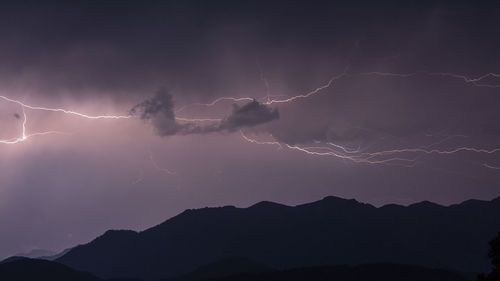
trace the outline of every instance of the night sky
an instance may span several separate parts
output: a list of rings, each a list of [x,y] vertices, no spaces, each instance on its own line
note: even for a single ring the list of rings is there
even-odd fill
[[[316,200],[329,195],[351,198],[378,206],[391,203],[406,205],[425,200],[447,205],[473,198],[489,200],[500,195],[500,6],[472,1],[373,1],[369,4],[356,1],[197,1],[5,1],[0,4],[0,258],[37,248],[56,251],[89,241],[109,229],[146,229],[188,208],[229,205],[246,207],[263,200],[295,205]]]

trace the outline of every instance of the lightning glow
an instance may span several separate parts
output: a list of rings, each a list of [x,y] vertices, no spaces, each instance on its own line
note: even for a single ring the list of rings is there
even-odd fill
[[[423,147],[391,149],[371,152],[363,151],[359,148],[353,149],[331,142],[324,143],[320,142],[315,146],[292,145],[275,141],[261,141],[248,137],[241,131],[241,136],[245,141],[256,144],[275,145],[280,149],[285,148],[302,152],[310,155],[323,156],[329,156],[351,161],[356,163],[375,164],[395,164],[413,167],[419,155],[425,154],[448,155],[464,152],[470,152],[482,154],[495,154],[500,152],[500,148],[488,149],[464,146],[447,149],[437,149],[431,148],[443,143],[453,136],[445,138],[435,143]],[[420,75],[448,77],[462,80],[465,83],[479,87],[500,88],[500,84],[482,82],[489,78],[500,78],[500,74],[490,72],[475,78],[471,78],[465,75],[443,72],[419,72],[403,73],[381,72],[363,72],[355,74],[347,72],[349,65],[343,72],[331,78],[324,84],[306,93],[282,98],[271,98],[269,90],[269,83],[261,70],[260,77],[266,88],[266,95],[261,103],[267,105],[289,103],[301,99],[307,99],[331,87],[337,81],[345,77],[368,76],[381,76],[407,78]],[[130,119],[133,115],[90,115],[61,108],[52,108],[28,105],[20,101],[0,95],[0,99],[20,105],[23,109],[23,119],[21,136],[16,138],[0,140],[0,144],[17,144],[33,136],[60,133],[53,131],[26,134],[26,126],[27,118],[25,109],[65,113],[88,119]],[[254,97],[220,97],[209,103],[196,103],[183,106],[177,109],[176,113],[180,112],[189,107],[196,106],[212,107],[221,102],[226,101],[238,102],[247,101],[253,101]],[[181,122],[221,122],[223,118],[200,118],[174,117]],[[171,175],[175,173],[158,165],[150,152],[150,160],[156,169]],[[499,168],[484,163],[485,168],[495,169]]]
[[[439,145],[454,137],[467,137],[462,135],[449,136],[435,143],[423,147],[394,149],[371,152],[362,152],[359,147],[356,149],[352,149],[330,142],[316,146],[306,146],[292,145],[275,141],[261,141],[248,137],[241,131],[242,138],[248,142],[256,144],[269,145],[276,145],[279,149],[286,148],[303,152],[310,155],[325,156],[330,156],[351,161],[356,163],[375,164],[396,164],[410,167],[414,166],[419,154],[424,154],[449,155],[464,152],[470,152],[482,154],[495,154],[500,152],[500,148],[491,149],[487,149],[464,146],[447,149],[433,149],[432,147]],[[500,88],[500,84],[490,84],[482,82],[488,77],[499,78],[500,74],[492,73],[488,73],[475,78],[471,78],[460,74],[440,72],[419,72],[403,73],[381,72],[365,72],[354,74],[346,72],[349,66],[340,74],[333,77],[323,85],[305,94],[301,94],[281,99],[271,99],[267,90],[265,98],[261,103],[267,105],[294,102],[299,99],[307,99],[331,87],[334,82],[345,77],[368,76],[384,76],[402,78],[407,78],[419,75],[436,76],[441,76],[459,79],[466,83],[479,87]],[[255,100],[251,97],[223,97],[206,104],[201,103],[188,105],[179,109],[179,111],[191,106],[204,106],[208,107],[213,106],[222,101],[230,101],[237,102]],[[269,89],[268,82],[263,76],[261,71],[261,79]],[[485,167],[491,168],[494,166],[489,166],[485,163]],[[203,118],[198,121],[205,121]],[[417,155],[410,157],[407,155]]]
[[[33,106],[26,104],[18,100],[16,100],[0,95],[0,99],[2,99],[9,102],[15,103],[23,107],[24,108],[28,108],[28,109],[45,111],[56,112],[61,112],[67,114],[75,115],[81,117],[89,119],[127,119],[133,117],[130,115],[122,115],[124,116],[116,115],[89,115],[60,108],[49,108],[45,107]]]
[[[431,154],[448,155],[464,152],[470,152],[484,154],[493,154],[500,153],[500,148],[490,149],[480,149],[472,147],[461,147],[445,150],[422,148],[407,148],[386,150],[371,152],[363,152],[359,150],[351,150],[343,146],[329,142],[327,144],[334,147],[322,146],[306,146],[292,145],[276,141],[259,141],[249,137],[240,131],[242,138],[249,143],[264,145],[275,145],[281,148],[286,148],[303,152],[310,155],[323,156],[329,156],[358,163],[367,164],[394,164],[408,167],[412,167],[416,164],[417,156],[410,157],[405,155]],[[482,165],[491,169],[496,169],[498,168],[487,164]],[[442,139],[441,141],[427,146],[428,147],[444,142]]]
[[[240,131],[240,134],[245,141],[256,144],[265,145],[275,145],[281,148],[285,147],[291,150],[296,150],[310,155],[321,156],[329,156],[337,158],[351,161],[356,163],[375,164],[391,164],[404,166],[409,167],[413,167],[416,159],[396,157],[385,159],[377,160],[368,158],[361,155],[352,155],[344,154],[340,152],[327,147],[304,147],[296,145],[292,145],[275,141],[259,141],[255,139],[249,137],[245,135],[243,131]],[[345,150],[346,148],[341,149]]]
[[[22,132],[20,137],[10,139],[0,140],[0,144],[17,144],[25,141],[29,138],[35,136],[40,136],[52,134],[69,134],[63,132],[55,131],[51,131],[39,132],[30,134],[26,134],[27,115],[25,109],[54,112],[61,112],[67,114],[75,115],[81,117],[89,119],[127,119],[133,117],[130,115],[125,116],[113,115],[89,115],[81,113],[60,108],[51,108],[35,106],[29,105],[17,100],[1,95],[0,94],[0,99],[3,99],[5,101],[17,104],[17,105],[21,106],[23,113],[23,122],[21,128]]]
[[[441,72],[413,72],[407,73],[381,72],[377,71],[356,73],[349,73],[348,70],[350,66],[348,65],[342,73],[329,79],[325,84],[307,93],[288,97],[280,99],[271,99],[269,92],[269,83],[268,81],[261,72],[261,80],[265,83],[266,89],[266,93],[265,100],[261,102],[266,105],[285,103],[293,102],[299,99],[305,99],[315,95],[322,91],[331,87],[334,82],[345,77],[370,76],[381,76],[405,78],[413,77],[419,75],[436,76],[449,77],[459,79],[466,83],[479,87],[496,88],[500,88],[500,80],[498,84],[491,84],[480,82],[489,77],[500,79],[500,74],[491,72],[480,76],[476,78],[471,78],[465,75],[453,73]],[[178,113],[190,107],[198,106],[211,107],[221,102],[226,101],[238,102],[247,101],[259,100],[258,98],[250,97],[220,97],[208,103],[195,103],[186,105],[181,107],[174,112]]]
[[[40,132],[28,134],[26,132],[27,116],[25,111],[23,107],[22,109],[23,113],[23,120],[21,128],[21,135],[20,137],[2,140],[0,140],[0,144],[15,144],[23,142],[27,140],[31,137],[38,136],[53,134],[69,134],[67,133],[56,131],[50,131]]]

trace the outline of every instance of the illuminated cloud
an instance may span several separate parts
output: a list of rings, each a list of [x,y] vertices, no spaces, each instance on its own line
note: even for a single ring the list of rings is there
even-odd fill
[[[278,109],[260,103],[254,100],[242,106],[234,104],[233,109],[231,114],[225,118],[214,124],[201,124],[195,121],[180,122],[176,119],[174,111],[174,103],[171,95],[165,88],[157,90],[154,96],[134,106],[130,111],[130,115],[139,115],[142,120],[150,121],[157,133],[161,136],[180,135],[199,134],[203,134],[221,132],[233,132],[246,127],[252,127],[279,119],[279,114]]]

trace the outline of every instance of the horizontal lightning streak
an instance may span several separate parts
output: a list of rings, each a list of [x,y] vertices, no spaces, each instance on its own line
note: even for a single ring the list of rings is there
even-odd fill
[[[224,101],[229,100],[234,102],[245,101],[252,101],[255,99],[248,97],[237,98],[235,97],[220,97],[222,98],[218,98],[213,101],[209,103],[196,103],[187,105],[179,108],[180,109],[175,110],[175,113],[178,113],[184,110],[189,107],[196,106],[200,106],[209,107],[213,106],[222,101]]]
[[[468,84],[472,84],[475,86],[479,87],[496,88],[500,88],[500,81],[496,84],[481,83],[481,81],[489,77],[500,78],[500,74],[494,73],[491,72],[480,76],[476,78],[471,78],[461,74],[450,73],[446,72],[421,72],[403,73],[381,72],[363,72],[358,75],[366,76],[370,75],[399,77],[406,78],[418,75],[439,76],[455,78],[459,79]],[[349,76],[356,76],[356,74],[349,74]]]
[[[464,146],[447,150],[431,149],[430,148],[447,140],[446,138],[438,142],[422,148],[407,148],[370,152],[362,152],[358,149],[352,149],[330,142],[326,143],[325,146],[304,146],[292,145],[275,141],[260,141],[250,138],[240,131],[242,138],[248,142],[257,144],[276,145],[280,148],[286,147],[286,148],[303,152],[311,155],[326,156],[331,156],[352,161],[356,163],[376,164],[407,163],[411,163],[410,167],[414,165],[417,158],[401,157],[397,155],[422,154],[435,154],[448,155],[463,152],[470,152],[488,154],[492,154],[500,152],[500,148],[495,148],[490,150]],[[466,83],[479,87],[500,88],[500,84],[489,84],[480,82],[487,78],[500,78],[500,74],[490,72],[475,78],[471,78],[460,74],[441,72],[422,72],[402,73],[380,72],[364,72],[356,74],[347,73],[347,68],[340,74],[333,77],[325,84],[307,93],[279,99],[271,99],[269,92],[269,84],[261,72],[261,78],[264,82],[267,90],[265,100],[261,103],[267,105],[292,102],[301,99],[306,99],[326,89],[331,87],[334,82],[345,77],[368,76],[384,76],[406,78],[418,75],[438,76],[449,77],[459,79]],[[133,117],[132,115],[100,115],[94,116],[81,113],[60,108],[51,108],[34,106],[0,95],[0,99],[20,105],[23,109],[23,116],[22,133],[21,137],[4,140],[0,140],[0,143],[7,144],[13,144],[21,142],[33,136],[60,133],[56,131],[52,131],[29,134],[26,134],[26,126],[27,118],[24,108],[43,111],[60,112],[90,119],[127,119]],[[174,111],[178,113],[191,106],[203,106],[210,107],[215,105],[220,102],[229,100],[235,102],[256,100],[251,97],[220,97],[209,103],[197,103],[184,106]],[[183,122],[219,122],[223,120],[219,118],[197,118],[175,117],[176,120]],[[155,168],[169,174],[176,174],[167,169],[159,167],[150,152],[150,158]],[[493,169],[500,169],[500,167],[495,167],[484,163],[485,167]]]
[[[191,118],[175,117],[176,120],[186,122],[219,122],[223,120],[219,118]]]
[[[418,72],[404,73],[382,72],[375,71],[371,72],[351,73],[347,72],[349,66],[347,66],[345,70],[340,74],[331,78],[327,83],[305,94],[297,95],[282,99],[271,99],[269,94],[266,95],[265,99],[262,103],[266,105],[294,102],[295,100],[308,98],[330,87],[336,81],[344,77],[369,76],[384,76],[406,78],[419,75],[438,76],[442,76],[454,78],[457,78],[464,81],[465,83],[469,83],[479,87],[500,88],[500,80],[498,84],[491,84],[481,83],[482,80],[489,77],[500,78],[500,74],[491,72],[475,78],[470,78],[464,75],[452,73],[440,72]],[[211,107],[223,101],[231,101],[235,102],[259,100],[257,98],[249,97],[222,97],[216,99],[209,103],[195,103],[186,105],[176,110],[177,113],[182,111],[189,107],[196,106],[200,106]],[[268,87],[266,79],[266,86]]]
[[[483,75],[476,78],[470,78],[464,75],[457,74],[451,73],[434,72],[432,73],[427,73],[428,75],[439,76],[446,76],[461,79],[466,83],[471,83],[476,86],[481,87],[496,88],[500,88],[500,83],[498,84],[489,84],[481,83],[482,80],[489,77],[500,78],[500,74],[493,73],[491,72]]]
[[[17,100],[1,95],[0,94],[0,99],[9,102],[17,104],[21,106],[23,111],[23,116],[22,133],[21,137],[4,140],[0,140],[0,144],[16,144],[24,141],[31,137],[35,136],[39,136],[53,134],[69,134],[62,132],[57,131],[53,131],[39,132],[30,134],[26,134],[26,130],[27,116],[25,110],[26,109],[45,111],[54,112],[61,112],[67,114],[75,115],[81,117],[89,119],[127,119],[133,117],[130,115],[125,116],[115,115],[89,115],[81,113],[60,108],[51,108],[35,106],[29,105]]]
[[[453,154],[458,152],[465,151],[480,153],[492,154],[500,152],[500,148],[492,149],[492,150],[472,148],[473,147],[459,147],[454,149],[448,150],[443,150],[433,149],[431,150],[419,148],[415,148],[399,149],[383,151],[370,153],[365,153],[371,156],[387,155],[399,153],[408,153],[406,152],[414,153],[437,154]]]
[[[300,151],[310,155],[323,156],[332,156],[341,159],[349,160],[356,163],[375,164],[388,164],[399,165],[407,167],[413,167],[416,159],[404,158],[399,157],[395,157],[387,159],[375,160],[371,160],[367,158],[364,158],[360,155],[349,155],[326,148],[328,150],[325,152],[315,150],[319,147],[303,147],[295,145],[290,145],[285,143],[281,143],[276,141],[260,141],[251,138],[247,136],[240,130],[241,137],[248,142],[256,144],[269,145],[276,145],[280,147],[285,147],[289,149],[294,150]],[[407,163],[409,164],[402,164]]]
[[[407,153],[416,154],[422,153],[425,154],[435,154],[448,155],[463,152],[470,152],[486,154],[494,154],[500,152],[500,148],[492,149],[481,149],[470,147],[460,147],[447,150],[416,148],[409,148],[370,152],[361,152],[358,150],[350,150],[340,145],[329,143],[326,144],[333,145],[334,148],[340,149],[340,152],[331,147],[323,146],[305,146],[291,145],[275,141],[259,141],[249,137],[244,134],[243,131],[240,131],[242,138],[248,142],[256,144],[269,145],[278,145],[280,148],[285,147],[289,149],[301,151],[310,155],[325,156],[330,156],[351,161],[356,163],[373,164],[395,164],[407,167],[413,167],[417,158],[403,157],[399,156]],[[500,169],[500,167],[496,167],[486,164],[482,165],[492,169]],[[400,164],[402,163],[411,163],[410,165]]]
[[[6,101],[18,104],[24,108],[28,108],[28,109],[45,111],[56,112],[61,112],[67,114],[75,115],[81,117],[91,119],[127,119],[133,117],[130,115],[123,116],[117,115],[96,115],[98,116],[89,115],[77,112],[59,108],[51,108],[34,106],[28,105],[18,100],[16,100],[0,95],[0,98]]]
[[[494,166],[484,163],[483,166],[487,168],[496,170],[500,170],[500,167]]]

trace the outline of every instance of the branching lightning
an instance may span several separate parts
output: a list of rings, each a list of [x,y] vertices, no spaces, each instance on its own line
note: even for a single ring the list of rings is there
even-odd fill
[[[88,119],[129,119],[135,117],[132,115],[90,115],[82,113],[61,108],[54,108],[35,106],[29,105],[17,100],[1,95],[0,94],[0,99],[12,103],[18,104],[23,110],[23,114],[22,135],[19,137],[10,139],[0,140],[0,144],[16,144],[24,141],[31,137],[36,136],[52,134],[68,134],[61,132],[55,131],[37,132],[39,133],[26,134],[26,122],[27,118],[25,110],[26,109],[54,112],[60,112],[66,114],[74,115],[80,117]],[[217,118],[192,118],[176,117],[175,119],[182,122],[219,122],[223,119]]]
[[[371,157],[367,157],[367,153],[363,153],[351,155],[352,152],[343,153],[342,151],[349,151],[348,149],[339,145],[335,145],[334,147],[339,147],[341,151],[336,150],[328,147],[313,147],[293,145],[276,141],[259,141],[255,139],[249,137],[242,131],[240,131],[240,135],[245,141],[256,144],[265,145],[275,145],[281,148],[285,147],[291,150],[294,150],[306,153],[306,154],[318,156],[329,156],[345,160],[349,160],[355,163],[374,164],[391,164],[404,166],[409,167],[413,167],[415,162],[416,158],[409,158],[395,157],[383,159],[375,159]]]
[[[500,74],[494,73],[491,72],[483,75],[476,78],[470,78],[464,75],[462,75],[451,73],[442,73],[436,72],[434,73],[428,73],[429,75],[440,76],[444,76],[461,79],[462,80],[466,83],[470,83],[476,86],[481,87],[496,88],[500,88],[500,83],[498,84],[491,84],[480,82],[489,77],[496,78],[500,78]]]
[[[295,150],[303,152],[310,155],[325,156],[329,156],[345,160],[349,160],[355,163],[372,164],[391,164],[409,167],[413,167],[416,163],[419,154],[429,154],[448,155],[463,152],[470,152],[482,154],[493,154],[500,153],[500,148],[490,149],[480,149],[472,147],[459,147],[447,150],[433,149],[427,148],[443,142],[450,138],[447,138],[422,148],[407,148],[386,150],[371,152],[364,152],[359,149],[352,150],[341,145],[329,142],[326,144],[331,146],[306,146],[292,145],[276,141],[260,141],[249,137],[242,131],[240,131],[241,136],[245,141],[256,144],[265,145],[275,145],[281,148],[285,147],[291,150]],[[496,167],[486,164],[482,165],[491,169],[500,169],[500,167]]]
[[[275,141],[259,141],[249,137],[240,131],[242,138],[248,142],[256,144],[274,145],[281,149],[286,148],[303,152],[311,155],[324,156],[331,156],[342,159],[349,160],[356,163],[375,164],[395,164],[412,167],[415,165],[418,156],[409,157],[408,155],[428,154],[447,155],[463,152],[471,152],[483,154],[494,154],[500,152],[499,148],[490,150],[486,149],[463,146],[446,150],[432,149],[431,148],[442,143],[455,136],[449,136],[435,143],[423,147],[395,149],[371,152],[362,152],[359,147],[356,149],[352,149],[330,142],[316,146],[306,146],[292,145]],[[260,103],[267,105],[293,102],[299,99],[306,99],[321,92],[322,91],[331,87],[334,82],[345,77],[368,76],[385,76],[401,78],[407,78],[419,75],[436,76],[448,77],[462,80],[465,84],[471,84],[478,87],[500,88],[500,84],[490,84],[482,82],[487,78],[500,78],[500,74],[492,73],[488,73],[475,78],[471,78],[460,74],[441,72],[421,72],[403,73],[381,72],[363,72],[355,74],[347,72],[349,66],[340,74],[333,77],[323,85],[305,94],[301,94],[281,99],[271,99],[268,92],[266,92],[265,100]],[[200,106],[211,107],[222,101],[230,101],[237,102],[255,100],[251,97],[221,97],[209,103],[200,103],[192,104],[181,107],[178,111],[182,111],[188,107],[195,106]],[[268,82],[263,76],[261,71],[261,80],[263,80],[267,90],[269,87]],[[484,164],[485,167],[495,169],[496,167]],[[461,135],[455,135],[461,137],[466,137]]]
[[[0,144],[15,144],[20,143],[25,141],[29,138],[35,136],[39,136],[53,134],[69,134],[67,133],[56,131],[47,131],[28,134],[26,132],[27,116],[23,106],[22,110],[23,112],[23,121],[21,127],[21,135],[20,137],[2,140],[0,140]]]
[[[161,172],[171,175],[175,175],[177,173],[170,170],[166,168],[160,167],[154,159],[152,154],[150,150],[149,153],[149,158],[154,168]]]
[[[15,103],[23,107],[24,108],[28,108],[28,109],[45,111],[56,112],[61,112],[67,114],[75,115],[81,117],[89,119],[127,119],[133,117],[130,115],[123,116],[117,115],[96,115],[98,116],[89,115],[77,112],[64,109],[60,108],[51,108],[34,106],[28,105],[20,101],[9,98],[5,96],[0,95],[0,99],[2,99],[9,102]]]
[[[127,119],[133,116],[127,115],[129,116],[110,115],[89,115],[73,111],[60,108],[53,108],[34,106],[26,104],[18,100],[12,99],[2,95],[0,95],[0,99],[8,102],[17,104],[22,107],[23,115],[22,132],[20,137],[9,139],[4,140],[0,140],[0,144],[17,144],[25,141],[29,138],[35,136],[39,136],[53,134],[69,134],[64,132],[54,131],[50,131],[40,132],[29,134],[26,133],[27,114],[25,109],[54,112],[59,112],[89,119]]]
[[[265,145],[274,145],[281,149],[285,148],[302,152],[310,155],[323,156],[328,156],[351,161],[355,163],[374,164],[392,164],[413,167],[420,155],[449,155],[464,152],[469,152],[492,155],[500,152],[500,148],[487,149],[464,146],[447,149],[432,148],[447,141],[450,137],[446,137],[438,142],[422,147],[393,149],[377,151],[364,151],[359,147],[354,149],[331,142],[319,143],[315,146],[293,145],[276,141],[260,141],[249,137],[240,131],[242,138],[249,143]],[[491,72],[474,78],[459,74],[443,72],[417,72],[407,73],[375,72],[348,73],[348,66],[343,72],[331,78],[324,84],[307,93],[283,98],[271,98],[268,81],[261,72],[260,78],[264,82],[266,89],[266,95],[261,103],[267,105],[289,103],[301,99],[307,99],[331,87],[337,81],[345,77],[366,76],[385,76],[403,78],[407,78],[420,75],[448,77],[462,80],[464,83],[479,87],[500,88],[500,84],[482,82],[489,78],[500,78],[500,74]],[[0,140],[0,144],[16,144],[24,141],[33,136],[52,134],[58,134],[62,132],[51,131],[26,134],[27,117],[25,109],[65,113],[88,119],[128,119],[134,117],[130,115],[90,115],[61,108],[53,108],[33,106],[5,96],[0,96],[5,101],[20,105],[23,110],[22,136],[10,139]],[[245,101],[249,102],[255,100],[253,97],[220,97],[209,103],[196,103],[183,106],[177,109],[174,113],[178,113],[189,107],[198,106],[211,107],[223,101],[241,102]],[[181,122],[221,122],[223,118],[200,118],[174,117]],[[153,166],[158,170],[171,175],[175,173],[158,165],[150,152],[149,157]],[[499,167],[483,164],[484,167],[497,170]]]
[[[437,76],[447,77],[459,79],[467,84],[471,84],[478,87],[496,88],[500,88],[500,80],[498,84],[493,84],[483,83],[482,81],[489,77],[498,78],[500,79],[500,74],[491,72],[480,76],[476,78],[471,78],[465,75],[445,72],[418,72],[404,73],[382,72],[374,71],[370,72],[352,73],[348,73],[349,65],[338,75],[334,76],[323,85],[307,93],[288,97],[281,99],[271,99],[269,92],[269,84],[267,80],[261,72],[261,79],[265,83],[266,89],[266,93],[265,100],[261,102],[266,105],[285,103],[293,102],[299,99],[305,99],[317,94],[323,90],[330,88],[334,82],[345,77],[368,76],[383,76],[405,78],[413,77],[418,75]],[[188,108],[196,106],[211,107],[221,102],[226,101],[238,102],[247,101],[259,100],[258,98],[250,97],[220,97],[208,103],[194,103],[183,106],[176,110],[176,114]]]
[[[500,81],[496,84],[492,84],[481,82],[488,78],[500,78],[500,74],[494,73],[491,72],[480,76],[476,78],[471,78],[465,75],[453,73],[443,72],[423,72],[401,73],[383,72],[379,72],[373,71],[375,72],[363,72],[358,75],[368,75],[385,76],[400,77],[405,78],[412,77],[418,75],[438,76],[454,78],[459,79],[468,84],[471,84],[478,87],[496,88],[500,88]],[[348,74],[351,76],[355,76],[355,74]]]

